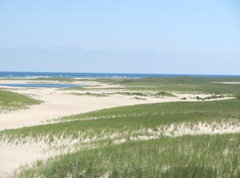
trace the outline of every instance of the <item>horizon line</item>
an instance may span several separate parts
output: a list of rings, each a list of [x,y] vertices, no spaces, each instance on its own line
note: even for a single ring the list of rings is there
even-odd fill
[[[155,75],[180,75],[195,76],[199,75],[210,76],[240,76],[240,74],[209,74],[210,73],[203,74],[195,73],[197,74],[189,73],[148,73],[142,72],[144,73],[136,72],[79,72],[73,71],[75,72],[57,71],[52,72],[46,71],[0,71],[0,73],[8,73],[6,72],[15,73],[65,73],[82,74],[128,74],[132,75],[134,74]]]

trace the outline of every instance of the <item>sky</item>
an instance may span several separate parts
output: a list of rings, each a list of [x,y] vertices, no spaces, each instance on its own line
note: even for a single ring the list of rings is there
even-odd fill
[[[0,71],[70,72],[94,72],[123,73],[148,73],[171,74],[217,74],[240,75],[240,0],[146,0],[73,0],[43,0],[39,1],[27,0],[0,0]]]

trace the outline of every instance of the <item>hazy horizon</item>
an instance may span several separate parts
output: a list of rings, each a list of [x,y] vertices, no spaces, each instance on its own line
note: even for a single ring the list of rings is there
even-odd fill
[[[132,72],[124,73],[120,73],[112,72],[114,73],[106,72],[72,72],[67,72],[65,71],[61,72],[57,71],[53,72],[45,71],[0,71],[0,73],[19,73],[26,74],[24,73],[41,74],[95,74],[118,75],[150,75],[149,77],[153,76],[151,75],[162,76],[196,76],[235,76],[239,77],[240,75],[236,74],[208,74],[210,73],[202,74],[198,74],[188,73],[190,74],[184,73],[130,73]],[[0,76],[1,78],[1,74]]]

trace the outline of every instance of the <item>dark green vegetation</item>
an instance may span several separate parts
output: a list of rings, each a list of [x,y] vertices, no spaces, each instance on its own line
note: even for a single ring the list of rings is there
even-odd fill
[[[238,99],[240,99],[240,90],[237,94],[237,92],[232,95]]]
[[[136,96],[143,97],[147,96],[152,97],[163,97],[167,96],[170,97],[174,97],[174,96],[173,94],[162,91],[154,93],[152,93],[135,92],[117,92],[116,94],[126,95],[131,96]]]
[[[154,140],[133,142],[133,141],[118,145],[113,145],[91,150],[86,150],[70,154],[60,156],[54,159],[51,159],[45,163],[39,162],[37,168],[29,169],[22,173],[21,177],[33,177],[33,175],[44,175],[44,177],[57,177],[62,178],[66,177],[67,173],[73,175],[73,177],[79,177],[81,174],[84,177],[99,177],[107,173],[111,178],[122,177],[156,177],[179,178],[194,177],[198,178],[233,177],[240,177],[240,171],[239,167],[240,163],[240,158],[239,154],[240,146],[240,134],[226,134],[224,135],[215,135],[211,136],[207,135],[199,136],[185,136],[177,138],[170,138],[164,137]]]
[[[104,97],[108,96],[105,94],[101,94],[95,93],[87,92],[85,93],[72,93],[70,94],[81,96],[87,96],[100,97]]]
[[[8,91],[1,89],[0,90],[0,113],[12,110],[21,109],[25,108],[30,105],[39,104],[40,104],[40,101],[36,100],[33,99],[27,96],[20,94]]]
[[[158,92],[154,95],[162,97],[165,96],[169,96],[174,97],[174,95],[173,94],[162,91]]]
[[[148,90],[169,91],[189,93],[194,93],[192,92],[199,93],[220,94],[228,94],[239,93],[240,89],[240,85],[238,84],[223,84],[220,82],[235,82],[240,81],[240,78],[209,78],[187,77],[174,77],[172,78],[158,78],[136,79],[120,79],[113,81],[112,82],[116,84],[120,84],[125,86],[129,89]]]

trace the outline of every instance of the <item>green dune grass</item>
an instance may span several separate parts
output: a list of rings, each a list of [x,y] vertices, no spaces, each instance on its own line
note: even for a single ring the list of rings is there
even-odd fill
[[[239,93],[240,89],[240,85],[238,84],[229,85],[227,84],[222,84],[219,82],[233,82],[240,81],[240,78],[212,78],[190,77],[171,77],[169,78],[158,78],[136,79],[119,79],[114,81],[115,84],[120,84],[124,86],[128,87],[128,89],[136,90],[148,90],[167,91],[171,92],[196,93],[222,94],[231,94],[237,92]],[[218,82],[220,83],[215,83]]]
[[[187,126],[193,125],[199,123],[209,123],[220,124],[224,123],[239,124],[240,120],[240,112],[239,108],[240,104],[240,100],[234,100],[215,101],[207,102],[179,102],[171,103],[149,104],[114,108],[97,111],[84,114],[74,115],[67,117],[59,118],[58,123],[22,128],[14,130],[8,130],[0,132],[0,135],[3,139],[5,134],[11,140],[17,139],[18,140],[31,137],[37,139],[46,137],[65,138],[79,138],[80,136],[84,138],[103,138],[106,136],[110,136],[115,133],[117,133],[124,138],[136,132],[139,134],[144,133],[144,130],[151,129],[155,129],[159,127],[169,127],[173,124],[178,125],[184,124]]]
[[[119,84],[126,87],[129,91],[121,91],[123,95],[145,96],[146,93],[154,93],[160,97],[167,96],[174,96],[170,93],[178,92],[187,93],[208,93],[213,94],[210,99],[222,97],[222,95],[233,95],[236,99],[216,101],[180,102],[137,105],[133,106],[105,109],[88,113],[69,116],[57,119],[55,123],[37,126],[0,131],[0,141],[20,144],[36,142],[43,142],[49,145],[53,150],[62,150],[74,147],[74,151],[51,158],[46,161],[38,161],[30,167],[25,167],[19,172],[15,174],[15,177],[57,177],[61,178],[70,177],[109,177],[113,178],[117,177],[154,177],[173,178],[178,177],[183,178],[187,177],[206,178],[224,177],[235,178],[240,177],[240,133],[224,134],[221,130],[232,128],[239,128],[240,124],[240,102],[239,97],[240,85],[229,85],[213,83],[223,81],[226,79],[208,79],[179,77],[181,78],[157,79],[119,79],[115,80],[111,79],[110,83]],[[210,133],[196,135],[199,125],[211,127]],[[192,130],[193,134],[180,134],[178,129],[183,127]],[[217,131],[222,134],[211,134],[211,131]],[[165,134],[172,128],[171,134]],[[100,82],[106,82],[103,78]],[[239,79],[227,79],[230,81]],[[71,145],[71,141],[75,143]]]
[[[85,177],[101,177],[101,175],[106,174],[110,177],[239,177],[240,152],[240,134],[202,135],[189,135],[173,137],[167,137],[163,135],[159,135],[152,140],[151,135],[146,131],[149,129],[153,130],[160,127],[165,127],[175,124],[184,124],[189,126],[198,123],[218,123],[225,124],[230,123],[239,127],[240,117],[240,100],[234,100],[205,102],[184,102],[153,104],[131,106],[108,109],[62,118],[60,123],[37,126],[11,130],[7,130],[0,132],[0,139],[12,142],[20,143],[41,141],[42,140],[52,146],[57,143],[66,140],[72,140],[77,139],[79,144],[76,147],[76,152],[66,154],[50,159],[46,162],[39,161],[32,167],[26,167],[15,177],[32,177],[36,176],[49,177],[66,177],[70,175],[78,178],[81,174]],[[82,141],[89,140],[89,147],[81,150]],[[131,138],[141,138],[148,137],[143,141],[135,141]],[[119,142],[123,139],[124,143]],[[91,147],[92,143],[96,146]]]
[[[41,101],[33,99],[25,95],[20,94],[13,92],[1,89],[0,90],[0,113],[5,112],[9,112],[7,111],[21,109],[25,108],[30,105],[39,104],[41,103]]]
[[[90,150],[80,151],[75,153],[62,155],[53,159],[49,159],[46,163],[40,162],[35,167],[22,171],[19,177],[34,177],[34,175],[42,175],[42,177],[56,177],[63,178],[69,175],[77,178],[81,175],[84,177],[99,177],[103,175],[107,175],[112,178],[121,177],[162,177],[173,178],[177,177],[181,178],[190,177],[197,177],[201,178],[206,177],[210,178],[221,177],[240,177],[240,171],[239,167],[240,163],[240,157],[239,153],[240,147],[240,134],[226,134],[224,135],[215,135],[211,136],[207,135],[195,136],[186,136],[175,138],[171,138],[163,137],[156,140],[129,142],[123,144],[107,146]]]

